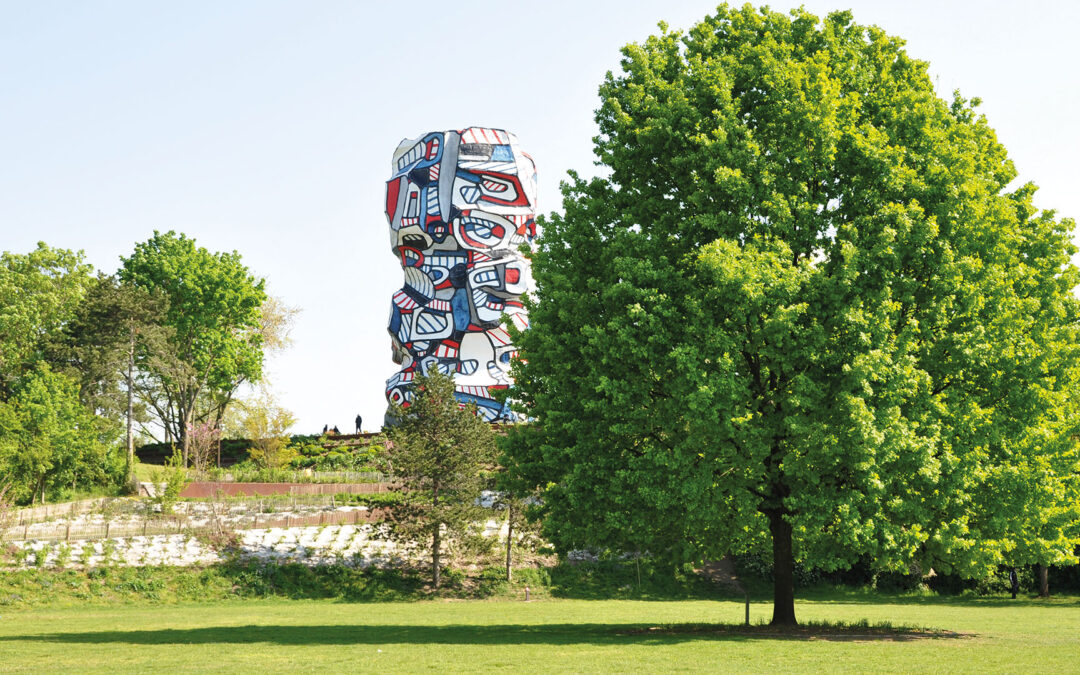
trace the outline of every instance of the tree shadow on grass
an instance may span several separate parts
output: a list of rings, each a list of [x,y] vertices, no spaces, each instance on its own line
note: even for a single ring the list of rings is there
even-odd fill
[[[1080,597],[1072,596],[1054,597],[1048,600],[1029,595],[1020,595],[1015,599],[1001,595],[976,596],[972,595],[952,595],[892,594],[884,592],[837,588],[830,588],[824,589],[811,589],[796,593],[796,603],[803,601],[819,604],[911,605],[945,607],[978,607],[982,608],[1007,607],[1064,607],[1080,605]],[[756,598],[761,601],[771,601],[771,596]]]
[[[835,630],[817,630],[813,626],[791,630],[772,629],[768,626],[705,625],[699,624],[656,626],[640,624],[502,624],[493,625],[261,625],[168,629],[51,633],[0,637],[0,642],[41,642],[67,644],[189,645],[194,644],[269,644],[286,646],[420,644],[488,645],[533,644],[562,645],[584,644],[603,645],[629,645],[672,644],[690,641],[829,640],[905,641],[923,639],[946,639],[968,636],[952,633],[883,633],[865,629]]]

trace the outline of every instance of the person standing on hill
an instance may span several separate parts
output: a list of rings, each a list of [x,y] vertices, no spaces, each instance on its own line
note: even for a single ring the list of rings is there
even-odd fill
[[[360,414],[357,414],[355,421],[356,433],[358,434],[362,433],[362,418]]]

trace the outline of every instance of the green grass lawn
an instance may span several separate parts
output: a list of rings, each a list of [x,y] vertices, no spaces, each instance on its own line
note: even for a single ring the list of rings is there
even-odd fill
[[[1080,668],[1080,599],[1030,600],[882,596],[836,592],[797,602],[800,621],[883,622],[953,631],[963,635],[890,639],[779,637],[702,631],[683,634],[641,630],[666,624],[740,622],[743,608],[738,601],[545,600],[529,602],[503,600],[354,603],[326,600],[236,600],[170,605],[139,603],[113,607],[96,606],[31,609],[4,608],[0,616],[0,672],[235,670],[239,671],[472,672],[494,670],[588,672],[752,671],[909,672],[1077,672]],[[751,621],[767,621],[771,606],[755,602]]]

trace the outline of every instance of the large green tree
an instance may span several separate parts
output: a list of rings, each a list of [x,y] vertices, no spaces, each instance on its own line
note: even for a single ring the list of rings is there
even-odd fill
[[[172,359],[148,359],[140,363],[141,370],[148,375],[145,381],[146,399],[169,436],[181,440],[187,458],[187,430],[199,422],[219,423],[236,391],[243,383],[260,381],[263,370],[263,335],[260,322],[262,305],[267,299],[263,280],[255,277],[242,262],[239,253],[212,253],[182,234],[155,232],[152,238],[135,246],[133,254],[123,260],[119,275],[123,282],[163,295],[167,301],[165,324],[171,331]]]
[[[495,440],[490,425],[477,416],[474,406],[462,408],[454,395],[454,381],[448,376],[434,371],[426,375],[417,376],[414,382],[415,397],[408,407],[396,407],[390,411],[391,423],[386,453],[390,471],[404,489],[404,504],[394,507],[395,533],[401,541],[422,545],[430,551],[433,586],[440,587],[443,555],[448,539],[465,536],[470,528],[486,516],[478,501],[486,482],[482,472],[491,470],[495,459]]]
[[[538,288],[530,307],[532,329],[517,337],[524,360],[516,365],[517,398],[534,423],[512,432],[504,463],[523,483],[542,488],[546,535],[564,550],[582,545],[648,551],[685,563],[771,545],[774,564],[774,624],[795,624],[793,562],[834,570],[865,556],[888,569],[934,568],[975,575],[1021,556],[1068,557],[1076,540],[1075,515],[1066,505],[1075,488],[1077,461],[1071,390],[1077,382],[1077,270],[1069,264],[1072,223],[1032,207],[1033,185],[1009,188],[1017,172],[973,101],[937,97],[924,63],[907,56],[902,41],[840,12],[821,20],[800,9],[789,14],[723,6],[685,34],[668,30],[623,50],[622,71],[603,82],[595,151],[607,175],[564,185],[564,214],[548,217],[532,266]]]

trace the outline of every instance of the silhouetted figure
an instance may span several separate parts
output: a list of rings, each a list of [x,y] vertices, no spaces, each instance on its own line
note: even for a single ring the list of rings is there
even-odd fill
[[[329,426],[330,425],[326,424],[323,429],[322,432],[324,435],[328,433]]]
[[[1019,585],[1018,578],[1015,568],[1011,568],[1009,578],[1010,582],[1012,597],[1014,600],[1017,596],[1017,593],[1019,589]]]
[[[358,414],[355,419],[356,434],[362,433],[362,417]]]
[[[337,426],[335,425],[332,430],[334,435],[340,435],[340,432]]]

